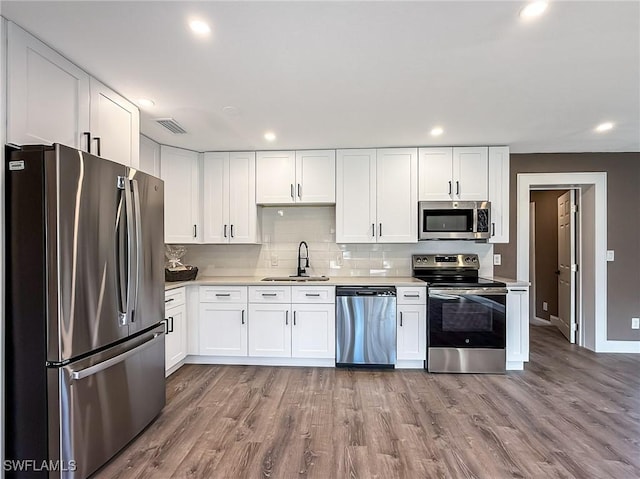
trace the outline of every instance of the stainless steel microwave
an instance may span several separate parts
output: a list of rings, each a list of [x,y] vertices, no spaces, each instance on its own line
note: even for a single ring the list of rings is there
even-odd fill
[[[421,201],[419,205],[419,240],[483,240],[491,237],[490,202],[458,201]]]

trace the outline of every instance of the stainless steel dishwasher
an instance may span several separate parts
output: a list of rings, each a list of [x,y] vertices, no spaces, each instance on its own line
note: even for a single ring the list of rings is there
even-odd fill
[[[336,291],[336,366],[361,366],[393,368],[396,360],[396,287],[353,286],[337,286]]]

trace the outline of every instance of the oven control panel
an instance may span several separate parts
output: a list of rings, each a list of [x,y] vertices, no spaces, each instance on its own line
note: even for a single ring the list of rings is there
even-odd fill
[[[479,269],[479,262],[477,254],[418,254],[416,255],[412,255],[412,264],[414,269],[449,269],[454,268],[475,269]]]

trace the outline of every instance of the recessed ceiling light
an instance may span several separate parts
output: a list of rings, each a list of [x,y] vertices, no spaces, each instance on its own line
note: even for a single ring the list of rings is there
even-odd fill
[[[268,141],[273,141],[277,138],[276,137],[275,133],[271,132],[268,132],[264,134],[264,138]]]
[[[430,132],[432,136],[438,136],[442,135],[444,131],[442,127],[434,127]]]
[[[520,11],[520,17],[524,19],[529,19],[537,17],[541,15],[546,9],[548,5],[548,1],[535,1],[530,3],[526,6]]]
[[[612,122],[606,122],[599,125],[595,128],[595,131],[600,132],[604,132],[608,131],[612,129],[614,125]]]
[[[203,36],[208,34],[210,33],[210,29],[209,25],[205,22],[201,20],[193,20],[189,22],[189,25],[192,31],[197,35]]]
[[[137,100],[137,104],[141,107],[146,108],[150,108],[154,106],[155,106],[155,102],[153,100],[146,98],[140,98]]]

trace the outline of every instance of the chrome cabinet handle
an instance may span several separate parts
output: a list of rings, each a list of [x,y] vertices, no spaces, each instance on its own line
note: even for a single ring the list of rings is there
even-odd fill
[[[193,225],[193,237],[196,238],[197,238],[197,225]]]
[[[229,293],[216,293],[215,296],[218,297],[229,297],[232,295]]]
[[[318,293],[306,293],[305,296],[310,297],[320,297],[320,294]]]
[[[399,313],[400,317],[400,327],[404,326],[403,325],[403,313],[401,312]]]
[[[245,309],[241,310],[241,324],[244,325],[245,323],[245,310],[243,310]]]
[[[418,298],[420,297],[419,294],[404,294],[404,297],[407,298]]]
[[[169,298],[171,299],[166,299],[165,302],[165,304],[171,302],[175,300],[175,298]]]

